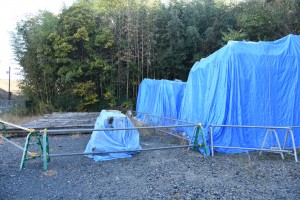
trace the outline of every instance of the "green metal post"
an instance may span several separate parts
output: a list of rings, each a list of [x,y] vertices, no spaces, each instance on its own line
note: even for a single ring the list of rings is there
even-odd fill
[[[202,136],[203,146],[205,153],[206,156],[208,156],[208,151],[207,147],[206,140],[204,133],[204,131],[202,125],[203,124],[200,124],[200,128],[202,135],[201,133]]]
[[[199,128],[199,126],[197,126],[195,132],[196,130],[194,141],[194,145],[193,150],[197,150],[198,142]]]
[[[29,140],[31,133],[29,133],[26,138],[24,149],[22,157],[20,166],[20,170],[22,170],[24,168],[27,156],[27,153],[29,145]]]
[[[43,151],[43,147],[41,142],[40,137],[34,130],[35,129],[30,129],[30,131],[26,138],[25,146],[24,149],[20,166],[20,170],[22,170],[24,168],[26,160],[36,159],[34,158],[42,157]],[[38,145],[40,148],[40,152],[39,154],[35,152],[29,152],[29,147],[33,145]],[[31,141],[32,137],[36,138],[34,142]],[[29,154],[29,158],[28,156]]]
[[[208,154],[207,146],[205,137],[202,125],[201,123],[197,126],[195,132],[196,130],[194,141],[194,145],[193,150],[197,150],[199,148],[204,150],[205,152],[206,157]],[[201,132],[202,142],[204,143],[198,144],[198,140],[199,134],[200,130]]]
[[[45,128],[43,135],[43,168],[45,172],[47,169],[47,163],[50,162],[49,151],[49,145],[48,140],[47,131]]]
[[[8,133],[6,127],[4,123],[0,122],[1,127],[2,125],[2,130],[4,133],[4,137],[8,138],[6,137],[8,137]]]

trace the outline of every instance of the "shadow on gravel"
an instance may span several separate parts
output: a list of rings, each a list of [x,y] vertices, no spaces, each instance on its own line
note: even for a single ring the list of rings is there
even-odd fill
[[[43,172],[42,161],[38,159],[27,162],[25,170],[19,171],[19,166],[22,154],[20,150],[2,141],[0,145],[0,200],[15,199],[300,199],[300,165],[294,161],[292,156],[286,156],[286,160],[281,160],[280,155],[269,153],[259,157],[257,152],[246,154],[227,155],[218,153],[213,157],[205,157],[198,152],[185,149],[175,149],[160,151],[143,152],[135,155],[129,159],[121,159],[108,161],[96,162],[84,156],[60,157],[52,158],[47,172]],[[78,134],[70,136],[51,136],[49,140],[51,153],[62,153],[83,152],[90,136]],[[143,148],[170,146],[183,143],[181,141],[170,136],[155,133],[151,134],[141,134],[140,142]],[[13,141],[24,144],[24,138],[12,138]]]

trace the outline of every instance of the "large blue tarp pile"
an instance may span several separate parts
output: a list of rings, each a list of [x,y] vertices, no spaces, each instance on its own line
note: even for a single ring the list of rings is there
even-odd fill
[[[150,114],[204,124],[206,141],[209,145],[208,125],[212,124],[225,125],[274,126],[300,126],[300,120],[300,36],[290,35],[273,42],[244,42],[230,41],[227,45],[201,61],[195,63],[191,70],[186,84],[172,81],[144,79],[140,86],[136,111]],[[214,144],[218,146],[229,146],[255,148],[260,148],[266,133],[266,129],[213,128]],[[267,140],[265,147],[277,146],[275,138],[272,134]],[[296,146],[300,147],[300,129],[294,129]],[[286,130],[276,130],[282,146]],[[228,153],[237,153],[244,151],[233,149],[215,149],[218,151]],[[193,128],[184,130],[192,140]],[[291,147],[291,139],[289,139],[286,146]],[[198,142],[202,142],[200,137]]]
[[[127,150],[140,150],[141,148],[139,144],[139,134],[137,130],[116,130],[110,131],[93,131],[90,139],[84,152],[86,153],[93,152],[107,152]],[[100,114],[95,123],[94,129],[99,129],[122,128],[129,128],[134,126],[128,118],[123,114],[119,112],[115,111],[102,110]],[[119,158],[128,158],[135,153],[131,152],[127,153],[111,153],[96,155],[89,155],[88,157],[92,158],[96,161],[105,160],[109,160]]]
[[[190,72],[186,86],[185,94],[183,99],[179,118],[183,120],[201,122],[206,125],[210,124],[229,125],[281,126],[300,126],[300,36],[293,35],[289,35],[281,39],[273,42],[240,42],[232,41],[222,48],[206,58],[200,61],[195,63]],[[214,145],[261,148],[266,130],[252,129],[214,128]],[[300,147],[300,132],[294,129],[296,146]],[[266,147],[276,146],[275,139],[271,137],[267,140]],[[233,153],[242,152],[239,150],[219,149],[220,152]],[[284,142],[284,131],[278,131],[280,142]],[[287,146],[291,146],[290,139]],[[205,133],[208,133],[207,125]],[[208,142],[209,137],[206,135]]]
[[[138,112],[151,114],[157,116],[174,119],[178,119],[181,106],[182,99],[184,94],[186,83],[179,81],[159,80],[155,80],[146,78],[140,83],[139,89],[136,107],[136,111]],[[151,120],[156,123],[158,123],[160,119],[152,117]],[[139,119],[143,118],[143,115],[138,115]]]

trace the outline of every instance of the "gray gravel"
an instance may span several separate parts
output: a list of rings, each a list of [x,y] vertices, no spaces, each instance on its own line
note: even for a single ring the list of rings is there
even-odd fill
[[[13,146],[2,141],[0,145],[0,200],[15,199],[145,199],[300,199],[300,164],[295,162],[292,156],[286,156],[286,160],[281,160],[280,155],[269,153],[259,157],[257,152],[233,155],[218,154],[214,157],[206,157],[195,151],[184,149],[145,152],[135,155],[129,159],[121,159],[108,161],[96,162],[84,156],[64,157],[52,158],[47,173],[43,172],[41,159],[28,161],[24,170],[19,171],[19,165],[21,158],[22,152]],[[74,152],[83,152],[89,139],[90,135],[75,135],[71,136],[51,136],[49,140],[51,153]],[[177,145],[181,142],[170,136],[141,136],[141,144],[143,148]],[[24,145],[24,138],[13,138],[12,140]]]

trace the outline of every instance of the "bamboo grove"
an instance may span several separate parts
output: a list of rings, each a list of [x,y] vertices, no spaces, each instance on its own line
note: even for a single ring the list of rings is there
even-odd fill
[[[300,0],[257,0],[239,1],[205,0],[172,0],[164,2],[157,0],[84,0],[79,0],[70,7],[64,8],[57,16],[47,11],[42,11],[37,15],[29,17],[25,20],[18,22],[16,29],[12,36],[12,42],[16,59],[22,68],[23,79],[21,85],[24,93],[30,100],[30,107],[33,112],[64,111],[97,111],[102,108],[121,106],[126,107],[132,107],[137,96],[139,83],[145,78],[164,79],[172,80],[177,79],[186,80],[193,63],[207,56],[221,47],[229,40],[274,40],[289,34],[300,34]]]

